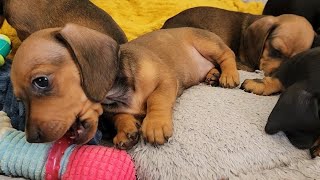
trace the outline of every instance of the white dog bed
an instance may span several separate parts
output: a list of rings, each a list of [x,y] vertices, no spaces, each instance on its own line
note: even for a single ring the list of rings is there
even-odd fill
[[[292,180],[297,179],[320,179],[320,158],[311,159],[308,150],[300,150],[291,145],[283,133],[271,136],[264,133],[264,127],[270,113],[278,99],[279,96],[259,96],[245,92],[239,89],[225,89],[217,87],[212,87],[203,84],[193,87],[185,91],[183,95],[177,100],[174,113],[174,132],[173,136],[168,143],[162,146],[155,147],[149,144],[146,145],[141,141],[129,152],[134,158],[139,179],[166,180],[175,180],[179,179],[188,180],[203,179],[203,180],[224,178],[237,179],[288,179]],[[241,80],[249,78],[261,78],[262,74],[240,71]]]

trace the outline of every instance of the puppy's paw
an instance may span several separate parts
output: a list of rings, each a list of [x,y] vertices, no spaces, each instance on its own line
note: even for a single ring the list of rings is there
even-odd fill
[[[171,137],[173,133],[173,127],[172,122],[171,120],[161,119],[150,119],[147,117],[146,117],[143,122],[142,125],[142,134],[144,139],[148,142],[152,144],[157,144],[161,145],[165,143]]]
[[[241,85],[240,89],[242,89],[247,92],[253,93],[259,95],[265,95],[265,85],[262,80],[263,79],[246,79]]]
[[[220,84],[221,87],[228,88],[234,88],[238,86],[240,82],[239,73],[237,70],[231,70],[229,71],[223,71],[219,80]]]
[[[272,94],[280,92],[282,88],[282,85],[278,79],[270,78],[271,77],[266,77],[263,79],[246,79],[242,84],[240,88],[247,92],[254,93],[254,94],[267,96]]]
[[[120,128],[117,132],[117,135],[114,137],[113,142],[118,149],[129,149],[133,147],[138,142],[139,138],[139,131],[140,125],[138,121],[136,122],[128,121],[128,125],[127,123],[126,126],[121,129]]]
[[[219,79],[221,74],[220,73],[218,70],[219,69],[213,68],[208,72],[208,73],[206,77],[205,82],[209,85],[214,86],[218,86],[219,84]]]
[[[317,146],[312,146],[314,147],[310,148],[310,152],[311,158],[313,158],[320,157],[320,145],[315,145]]]

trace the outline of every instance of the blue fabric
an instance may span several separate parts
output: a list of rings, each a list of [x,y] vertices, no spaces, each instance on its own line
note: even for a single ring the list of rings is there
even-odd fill
[[[51,143],[37,143],[31,144],[26,142],[24,133],[20,131],[8,131],[4,136],[0,143],[0,156],[1,162],[0,160],[1,165],[0,166],[2,171],[8,176],[21,176],[25,178],[39,180],[44,179],[45,171],[45,165],[47,160],[47,156],[49,151],[51,147]]]
[[[18,102],[13,93],[13,90],[10,78],[11,62],[11,60],[6,60],[4,65],[0,67],[0,110],[2,110],[7,113],[8,117],[11,119],[11,123],[14,128],[18,130],[24,131],[25,125],[25,110],[24,106],[22,102]],[[98,130],[94,138],[88,142],[88,144],[93,145],[99,144],[102,138],[102,132]]]
[[[11,60],[7,60],[3,66],[1,66],[0,71],[0,106],[2,110],[6,112],[8,116],[11,120],[12,126],[18,130],[22,130],[23,132],[25,125],[25,110],[23,104],[23,103],[17,101],[17,100],[13,94],[13,90],[10,78],[11,62]]]

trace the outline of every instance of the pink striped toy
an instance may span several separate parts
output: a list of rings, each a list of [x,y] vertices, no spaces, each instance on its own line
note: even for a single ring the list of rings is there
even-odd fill
[[[42,179],[51,180],[61,179],[64,180],[86,180],[132,180],[136,179],[134,164],[130,156],[124,151],[109,147],[86,145],[80,146],[71,144],[68,138],[63,138],[53,143],[46,143],[32,144],[25,141],[25,132],[17,131],[11,127],[10,120],[4,112],[0,111],[0,173],[10,176],[15,176],[38,180]]]

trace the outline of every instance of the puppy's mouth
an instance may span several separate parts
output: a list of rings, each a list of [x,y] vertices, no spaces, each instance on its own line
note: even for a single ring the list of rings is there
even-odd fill
[[[83,144],[87,142],[88,140],[88,129],[90,128],[90,124],[85,121],[81,121],[79,120],[81,119],[77,118],[73,125],[70,128],[67,132],[66,135],[68,137],[72,140],[77,144]]]

